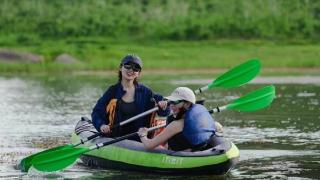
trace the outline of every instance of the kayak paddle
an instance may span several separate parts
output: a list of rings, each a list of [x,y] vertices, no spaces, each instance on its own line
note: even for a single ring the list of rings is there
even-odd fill
[[[136,132],[131,134],[125,135],[107,142],[97,144],[90,147],[82,147],[78,148],[74,147],[57,151],[54,151],[47,153],[39,155],[33,158],[32,163],[36,170],[47,172],[57,171],[65,168],[74,163],[79,156],[92,150],[112,144],[137,135],[139,134]],[[261,109],[267,106],[271,103],[275,96],[275,89],[273,85],[267,86],[259,89],[248,94],[233,101],[229,104],[220,108],[216,108],[209,111],[210,113],[219,112],[224,110],[231,109],[241,111],[252,111],[256,110]],[[166,125],[162,125],[154,127],[148,129],[148,132],[164,127]]]
[[[207,89],[211,89],[215,87],[221,87],[225,88],[238,87],[248,82],[258,75],[260,71],[261,64],[259,60],[257,59],[253,59],[239,65],[235,67],[221,75],[216,79],[209,84],[194,91],[196,95],[197,94],[201,93]]]
[[[57,151],[54,151],[36,156],[32,159],[32,164],[34,168],[40,171],[49,172],[57,171],[65,168],[69,166],[75,162],[80,155],[88,152],[108,145],[113,144],[131,137],[137,136],[139,132],[133,132],[135,133],[128,134],[103,143],[99,143],[89,147],[74,147]],[[161,126],[156,126],[148,129],[148,132],[150,132],[160,128],[165,127],[165,125],[159,125]]]
[[[227,105],[220,107],[214,108],[209,111],[210,113],[214,113],[222,111],[227,109],[231,109],[236,110],[242,112],[248,112],[253,111],[267,107],[273,100],[275,96],[275,88],[273,85],[269,85],[249,93],[233,101]]]
[[[81,139],[79,143],[74,145],[71,144],[63,145],[49,149],[42,151],[26,157],[21,160],[19,164],[21,171],[26,172],[27,172],[32,165],[32,159],[39,155],[48,153],[61,150],[64,149],[69,149],[85,143],[86,142],[91,140],[97,137],[102,135],[102,133],[100,132],[90,136],[84,140]],[[155,107],[151,109],[135,116],[130,118],[129,119],[122,122],[113,126],[112,129],[114,129],[118,127],[133,121],[158,110],[158,107]]]

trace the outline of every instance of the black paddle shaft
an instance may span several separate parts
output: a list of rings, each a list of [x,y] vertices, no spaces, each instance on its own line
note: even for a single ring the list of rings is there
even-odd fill
[[[138,136],[138,132],[134,132],[134,133],[129,134],[119,137],[107,142],[95,144],[97,145],[93,148],[91,149],[90,147],[91,151],[93,149],[97,149],[101,147],[115,143],[129,138],[134,136]],[[164,125],[160,125],[158,126],[153,127],[149,128],[148,127],[148,132],[151,132],[160,128],[162,128],[166,126]]]
[[[86,140],[82,140],[81,138],[81,144],[82,144],[97,137],[105,135],[101,132],[97,132],[99,133],[95,133],[95,134],[88,137],[87,138]],[[112,130],[114,130],[114,129],[119,127],[122,125],[119,124],[114,125],[111,129]]]
[[[100,136],[101,136],[105,135],[101,132],[97,132],[99,133],[95,133],[95,134],[88,137],[87,138],[86,140],[82,140],[81,138],[81,142],[78,144],[77,145],[83,144],[88,141]],[[114,128],[120,127],[120,124],[116,124],[111,130],[116,129]],[[127,134],[130,135],[131,135],[131,134]],[[131,133],[133,134],[135,133]]]
[[[121,141],[129,138],[134,136],[138,136],[138,133],[137,132],[133,132],[135,133],[128,134],[112,140],[110,141],[109,141],[102,143],[96,144],[96,149],[100,148],[101,147],[105,146]]]

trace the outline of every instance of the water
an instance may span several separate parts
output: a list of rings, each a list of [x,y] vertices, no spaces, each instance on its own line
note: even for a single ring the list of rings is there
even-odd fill
[[[113,76],[108,77],[92,76],[40,76],[36,77],[0,77],[0,179],[98,179],[102,178],[109,179],[179,179],[183,178],[194,179],[298,179],[316,179],[320,177],[320,108],[319,104],[320,98],[320,84],[276,84],[277,98],[269,108],[255,112],[243,113],[232,111],[226,111],[215,115],[216,120],[224,126],[225,136],[233,141],[240,149],[240,162],[230,173],[224,176],[195,176],[191,177],[177,176],[169,176],[112,170],[100,170],[90,169],[84,166],[80,162],[62,172],[45,174],[32,170],[27,174],[15,169],[15,165],[21,158],[41,150],[68,143],[76,122],[83,116],[90,116],[92,107],[108,85],[116,80]],[[238,88],[226,90],[222,89],[211,90],[197,97],[206,99],[206,106],[211,108],[224,105],[236,98],[265,85],[260,83],[255,83]],[[156,91],[166,95],[176,87],[184,85],[194,89],[202,85],[199,80],[178,82],[172,79],[168,81],[167,77],[147,77],[142,81]]]

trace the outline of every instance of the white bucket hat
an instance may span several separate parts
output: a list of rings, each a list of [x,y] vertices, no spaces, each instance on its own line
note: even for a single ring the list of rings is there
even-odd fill
[[[179,87],[177,88],[172,92],[170,96],[166,97],[165,98],[171,101],[173,101],[184,100],[192,103],[195,104],[196,98],[194,92],[190,89],[186,87]]]

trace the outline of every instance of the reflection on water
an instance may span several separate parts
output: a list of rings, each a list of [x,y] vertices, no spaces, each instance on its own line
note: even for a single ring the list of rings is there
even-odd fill
[[[79,162],[74,166],[62,172],[45,174],[32,170],[27,174],[13,168],[21,158],[44,149],[68,143],[76,122],[83,116],[90,116],[92,106],[110,83],[115,81],[115,79],[96,77],[77,77],[51,76],[49,77],[30,77],[26,78],[10,77],[0,77],[0,116],[1,120],[0,133],[0,178],[20,178],[33,179],[37,178],[58,179],[116,178],[137,179],[179,179],[183,178],[198,179],[211,179],[212,176],[200,176],[195,177],[152,175],[135,172],[130,172],[111,170],[102,170],[90,169],[84,166]],[[239,164],[227,176],[214,177],[218,179],[243,179],[276,178],[280,179],[293,178],[302,178],[311,179],[320,177],[320,109],[319,105],[320,95],[320,85],[298,85],[288,84],[284,85],[276,84],[277,98],[270,108],[259,111],[247,113],[241,113],[233,111],[227,111],[213,116],[224,125],[226,137],[232,140],[240,149],[241,156]],[[197,97],[206,99],[205,105],[209,108],[225,105],[237,98],[253,90],[263,86],[262,84],[253,84],[238,88],[225,90],[221,89],[212,90]],[[169,81],[159,80],[151,77],[143,82],[164,95],[169,94],[177,85]],[[186,82],[185,86],[195,89],[202,85],[196,83],[192,84]]]

